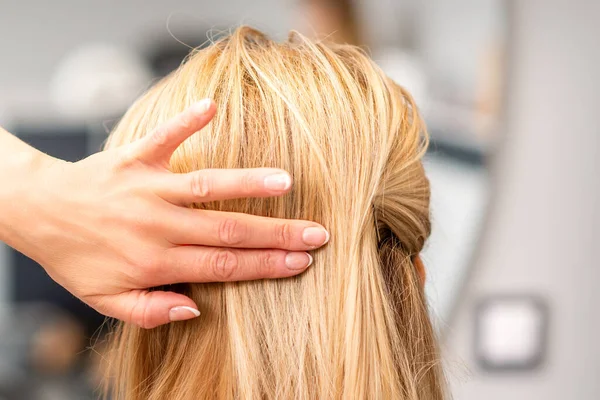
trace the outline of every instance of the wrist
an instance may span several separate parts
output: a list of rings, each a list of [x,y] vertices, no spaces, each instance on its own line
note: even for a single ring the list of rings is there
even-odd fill
[[[17,248],[22,236],[29,228],[26,220],[31,219],[30,206],[36,183],[43,168],[51,162],[53,158],[27,145],[13,149],[13,151],[5,158],[0,171],[0,241],[4,242],[13,247]]]

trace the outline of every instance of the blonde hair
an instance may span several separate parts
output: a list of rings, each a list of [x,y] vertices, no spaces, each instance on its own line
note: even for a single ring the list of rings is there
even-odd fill
[[[430,232],[429,211],[429,185],[420,161],[427,143],[422,121],[409,94],[385,76],[361,50],[352,46],[315,43],[294,32],[287,43],[275,43],[256,30],[242,26],[230,36],[192,54],[180,68],[154,86],[132,106],[109,138],[108,148],[131,142],[201,98],[210,97],[217,103],[217,115],[208,127],[188,139],[174,154],[170,167],[177,174],[205,168],[275,167],[287,170],[294,179],[293,191],[280,198],[248,199],[199,204],[198,208],[234,211],[273,217],[307,219],[322,223],[331,233],[331,243],[313,253],[315,263],[301,276],[287,279],[229,283],[175,285],[167,289],[186,293],[199,304],[200,318],[147,330],[122,323],[113,335],[113,349],[109,355],[115,399],[442,399],[444,386],[434,334],[429,319],[421,281],[413,263]]]

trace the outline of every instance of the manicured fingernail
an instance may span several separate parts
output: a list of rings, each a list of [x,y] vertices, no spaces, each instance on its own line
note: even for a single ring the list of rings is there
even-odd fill
[[[188,320],[200,316],[200,312],[196,309],[186,306],[180,306],[172,308],[169,312],[169,317],[170,321],[179,321]]]
[[[210,98],[206,98],[192,105],[191,107],[194,113],[200,115],[206,113],[209,109],[212,103],[212,101]]]
[[[328,231],[322,228],[316,227],[310,227],[304,229],[302,237],[303,242],[307,245],[312,246],[321,246],[327,243],[330,237]]]
[[[314,258],[310,254],[306,253],[288,253],[285,258],[285,263],[287,268],[291,270],[303,270],[312,264]]]
[[[277,191],[281,191],[286,190],[290,188],[292,183],[289,175],[281,173],[278,174],[270,175],[264,178],[264,185],[266,189]]]

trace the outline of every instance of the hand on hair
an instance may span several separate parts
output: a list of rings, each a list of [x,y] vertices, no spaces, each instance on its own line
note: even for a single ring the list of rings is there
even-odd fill
[[[243,197],[262,197],[282,195],[291,188],[291,177],[282,170],[264,168],[240,170],[202,170],[186,174],[174,174],[168,171],[170,156],[185,139],[205,126],[215,114],[215,104],[206,100],[194,105],[150,134],[132,144],[98,153],[76,163],[63,162],[44,155],[37,158],[33,172],[20,182],[9,207],[10,221],[0,221],[1,239],[41,264],[50,276],[73,294],[101,313],[148,328],[174,321],[189,319],[199,315],[196,304],[184,295],[167,291],[149,291],[148,288],[183,282],[207,282],[289,277],[301,273],[310,265],[312,257],[304,252],[321,246],[328,241],[328,233],[318,224],[304,221],[280,220],[241,214],[192,209],[187,207],[192,203]],[[12,204],[19,195],[20,205]]]

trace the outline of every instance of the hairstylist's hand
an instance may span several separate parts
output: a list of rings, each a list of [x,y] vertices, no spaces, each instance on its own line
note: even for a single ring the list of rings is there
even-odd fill
[[[71,163],[46,158],[36,169],[35,178],[20,185],[22,203],[12,208],[11,227],[6,242],[41,264],[52,278],[76,296],[103,314],[150,328],[173,321],[193,318],[199,314],[195,303],[186,296],[171,292],[146,290],[151,287],[182,282],[207,282],[289,277],[300,273],[308,267],[312,259],[305,251],[317,248],[326,243],[329,234],[320,225],[306,221],[280,220],[241,214],[189,209],[190,203],[244,197],[263,197],[280,195],[290,190],[291,178],[284,171],[273,169],[221,170],[203,170],[187,174],[172,174],[167,169],[172,153],[186,138],[206,125],[216,112],[210,100],[196,104],[139,141],[123,147],[98,153],[79,162]]]

